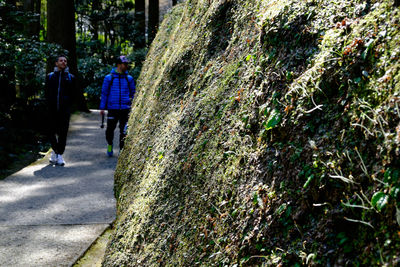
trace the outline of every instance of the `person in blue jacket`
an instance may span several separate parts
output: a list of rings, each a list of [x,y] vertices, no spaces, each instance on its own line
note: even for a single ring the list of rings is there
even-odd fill
[[[116,68],[112,69],[111,73],[107,75],[104,79],[102,87],[100,109],[100,113],[103,117],[106,109],[108,110],[107,119],[106,138],[107,144],[107,155],[111,157],[113,154],[113,148],[114,130],[119,122],[120,135],[119,138],[119,148],[122,150],[126,133],[125,131],[132,102],[135,92],[135,82],[133,77],[127,72],[130,61],[128,60],[126,56],[119,56],[117,60]]]

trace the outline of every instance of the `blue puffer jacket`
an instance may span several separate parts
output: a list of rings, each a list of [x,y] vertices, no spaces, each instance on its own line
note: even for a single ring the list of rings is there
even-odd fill
[[[101,97],[100,110],[108,110],[131,109],[131,102],[134,96],[135,92],[135,82],[132,76],[131,76],[126,72],[122,74],[116,72],[116,68],[113,68],[110,74],[105,77],[102,87]]]

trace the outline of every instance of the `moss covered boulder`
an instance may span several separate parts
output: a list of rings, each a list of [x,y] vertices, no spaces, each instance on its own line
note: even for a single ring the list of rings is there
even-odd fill
[[[393,266],[400,264],[400,71],[400,10],[396,1],[270,0],[188,0],[174,8],[166,17],[149,52],[138,83],[138,93],[132,107],[125,148],[120,156],[115,178],[115,191],[118,202],[118,216],[103,264],[109,266]]]

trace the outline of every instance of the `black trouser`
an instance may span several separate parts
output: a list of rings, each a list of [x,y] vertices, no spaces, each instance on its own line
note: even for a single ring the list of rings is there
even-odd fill
[[[106,137],[107,142],[109,145],[113,145],[114,133],[114,131],[118,122],[119,122],[120,135],[119,138],[119,145],[120,149],[122,149],[124,145],[124,139],[126,135],[125,131],[125,127],[128,121],[129,113],[130,109],[125,109],[121,110],[108,110],[107,120]]]
[[[67,111],[51,111],[50,118],[49,126],[49,130],[51,146],[55,154],[63,154],[65,150],[66,143],[68,130],[69,126],[70,117],[70,113]]]

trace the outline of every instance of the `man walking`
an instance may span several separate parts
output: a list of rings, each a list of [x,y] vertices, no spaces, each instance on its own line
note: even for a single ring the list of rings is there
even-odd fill
[[[107,155],[111,157],[113,154],[113,147],[114,131],[118,122],[120,131],[119,140],[119,148],[122,150],[126,133],[125,131],[131,105],[135,92],[135,83],[133,77],[127,73],[129,61],[124,55],[117,58],[116,68],[112,69],[111,73],[104,78],[101,95],[100,114],[104,116],[106,110],[108,109],[106,134],[107,148]]]
[[[45,89],[45,96],[49,110],[50,117],[49,120],[49,129],[51,146],[53,151],[50,158],[50,163],[57,165],[64,166],[65,162],[62,156],[65,150],[70,117],[72,99],[75,93],[76,83],[75,76],[69,73],[67,65],[67,60],[66,56],[62,55],[56,58],[54,71],[47,75]]]

